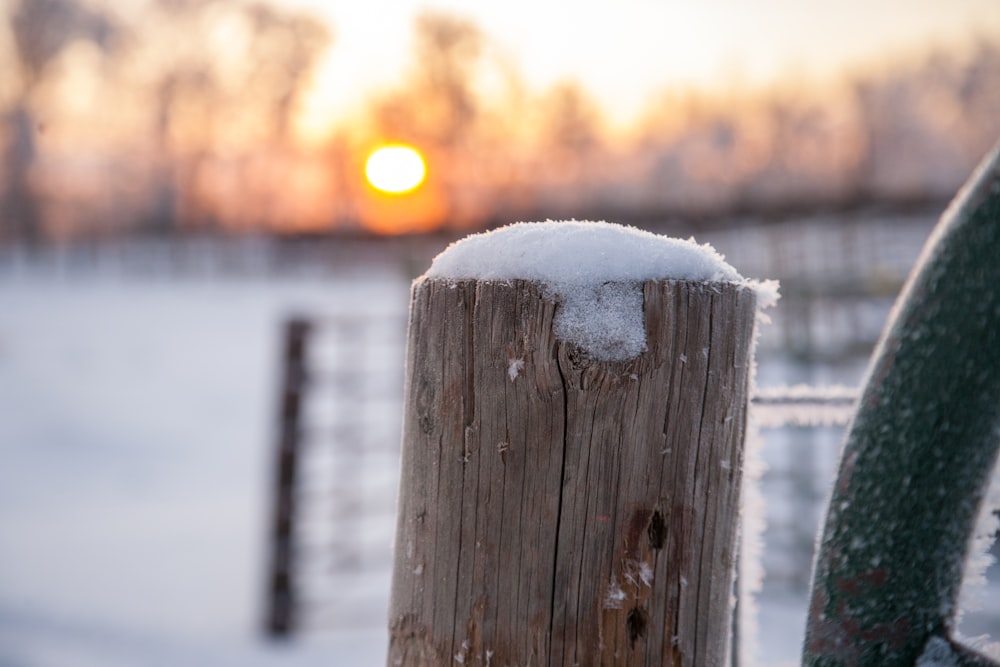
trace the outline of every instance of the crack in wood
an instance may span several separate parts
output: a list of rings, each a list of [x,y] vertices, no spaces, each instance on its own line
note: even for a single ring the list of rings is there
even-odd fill
[[[662,514],[657,510],[652,513],[647,530],[647,537],[649,545],[652,549],[659,550],[663,548],[666,540],[667,531],[667,527]]]

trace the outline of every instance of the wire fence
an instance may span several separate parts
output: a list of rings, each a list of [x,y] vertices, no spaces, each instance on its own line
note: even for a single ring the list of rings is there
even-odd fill
[[[750,413],[754,443],[764,467],[757,483],[765,502],[762,562],[764,577],[757,604],[765,616],[772,601],[779,612],[759,623],[762,634],[774,626],[790,638],[802,633],[787,631],[788,614],[803,628],[816,537],[846,430],[868,360],[907,272],[933,222],[933,215],[909,221],[890,218],[798,221],[761,227],[742,227],[698,239],[712,243],[747,275],[779,278],[783,296],[757,346],[757,388]],[[405,312],[345,313],[311,316],[302,409],[293,432],[299,434],[294,535],[289,541],[289,632],[385,625],[388,596],[401,423],[405,327]],[[1000,638],[1000,567],[989,570],[983,611],[966,615],[961,627],[967,634],[989,633]],[[281,608],[271,595],[269,609]]]
[[[380,626],[385,624],[398,475],[405,331],[405,313],[343,314],[290,320],[286,326],[284,387],[279,412],[272,564],[268,604],[268,632],[276,637],[298,632]],[[765,468],[758,484],[766,505],[763,563],[765,574],[761,595],[791,599],[804,610],[815,543],[829,485],[835,474],[840,446],[857,394],[855,387],[838,384],[823,386],[799,384],[761,387],[752,398],[751,423]],[[789,364],[787,356],[764,353],[758,360],[762,377],[771,374],[770,366]],[[974,623],[1000,633],[1000,604]],[[292,446],[294,471],[282,471]],[[288,410],[289,394],[295,394],[296,410]]]

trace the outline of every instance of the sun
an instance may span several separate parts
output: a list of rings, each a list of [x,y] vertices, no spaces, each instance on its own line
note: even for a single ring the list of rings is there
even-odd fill
[[[415,148],[402,144],[393,144],[380,147],[372,152],[366,161],[365,172],[368,181],[375,189],[392,194],[401,194],[413,191],[423,183],[426,175],[426,165],[422,156]]]

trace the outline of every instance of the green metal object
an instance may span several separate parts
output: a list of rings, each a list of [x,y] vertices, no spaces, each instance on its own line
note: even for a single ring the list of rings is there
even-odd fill
[[[931,641],[932,654],[950,654],[936,664],[973,665],[995,664],[949,639],[969,542],[1000,446],[1000,144],[981,165],[944,214],[907,283],[877,350],[846,443],[828,512],[815,571],[803,659],[804,666],[914,666]]]

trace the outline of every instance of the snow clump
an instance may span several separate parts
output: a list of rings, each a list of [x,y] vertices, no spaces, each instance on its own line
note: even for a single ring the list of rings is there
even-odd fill
[[[550,221],[539,223],[517,223],[488,232],[472,235],[451,245],[435,258],[424,278],[458,280],[503,281],[521,279],[540,282],[546,295],[559,303],[553,330],[558,338],[575,344],[599,361],[626,361],[646,350],[642,285],[645,280],[675,280],[736,283],[757,290],[759,307],[771,306],[777,298],[777,283],[747,281],[710,246],[606,222]]]

